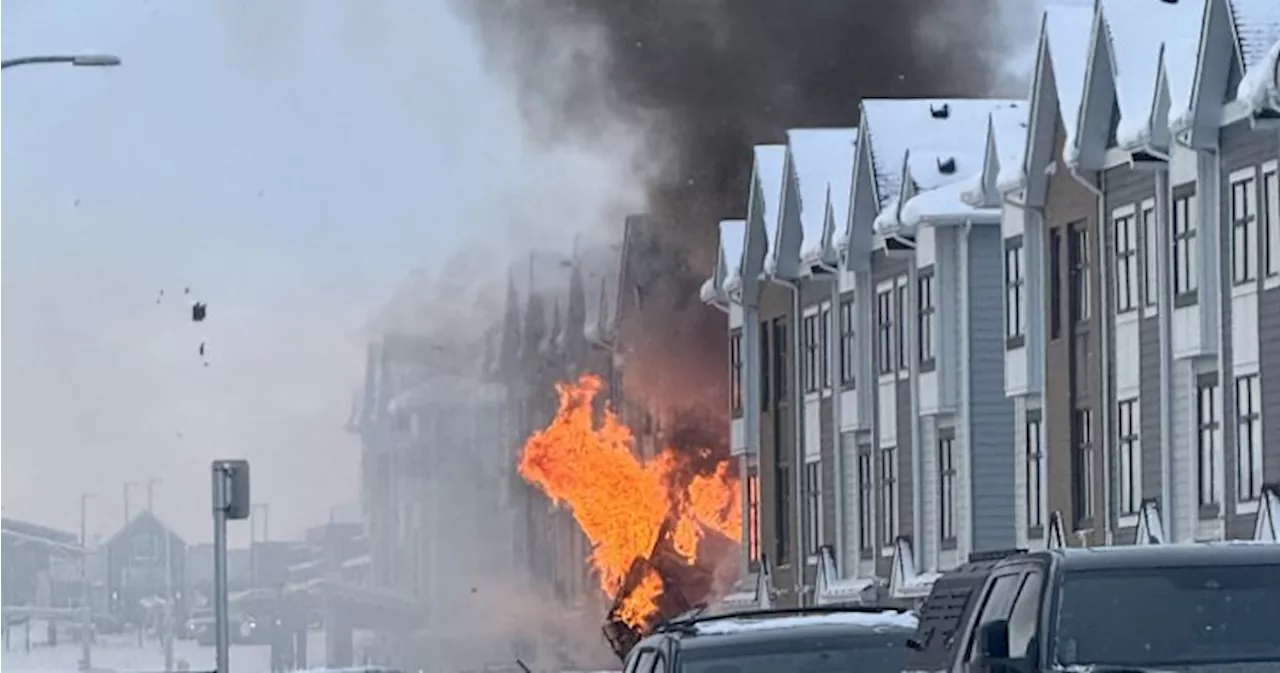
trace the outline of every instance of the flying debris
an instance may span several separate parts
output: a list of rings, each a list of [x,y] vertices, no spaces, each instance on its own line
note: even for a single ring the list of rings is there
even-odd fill
[[[200,356],[204,356],[206,349],[205,344],[206,343],[202,342],[199,345],[198,352]]]
[[[192,322],[202,322],[205,320],[207,313],[207,304],[200,302],[195,302],[192,306]]]

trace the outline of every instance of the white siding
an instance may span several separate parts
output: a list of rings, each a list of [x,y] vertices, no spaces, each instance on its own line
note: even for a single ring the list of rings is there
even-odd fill
[[[858,403],[857,390],[842,391],[839,396],[839,402],[841,410],[840,420],[841,426],[841,431],[846,431],[862,428],[861,417]]]
[[[1027,532],[1028,525],[1026,508],[1027,484],[1027,469],[1026,465],[1027,445],[1025,438],[1025,433],[1027,402],[1026,397],[1016,397],[1014,401],[1014,430],[1015,450],[1017,458],[1014,485],[1017,506],[1015,510],[1016,546],[1023,549],[1029,548]]]
[[[935,263],[936,234],[934,226],[924,226],[919,229],[916,238],[916,251],[915,255],[917,268],[923,268]]]
[[[1115,317],[1115,349],[1114,358],[1117,399],[1130,399],[1139,395],[1141,382],[1140,371],[1140,345],[1138,313],[1135,311]]]
[[[1259,351],[1260,343],[1258,313],[1258,299],[1255,283],[1248,286],[1256,290],[1236,294],[1232,298],[1231,329],[1233,369],[1251,366],[1256,368],[1259,364]]]
[[[859,564],[860,555],[859,544],[859,518],[858,514],[859,498],[859,489],[857,449],[853,433],[842,433],[841,446],[842,455],[841,476],[844,485],[845,501],[844,524],[844,543],[843,558],[847,560],[852,568],[838,568],[844,577],[855,576],[854,568]]]
[[[878,410],[878,441],[880,447],[897,446],[897,383],[895,379],[891,378],[884,382],[879,383]]]
[[[1175,358],[1181,358],[1194,357],[1202,352],[1202,314],[1201,305],[1197,304],[1188,307],[1176,308],[1173,312],[1172,328],[1173,334],[1173,354]],[[1196,238],[1202,238],[1199,233]]]
[[[1172,529],[1175,543],[1191,541],[1194,536],[1194,524],[1198,517],[1196,466],[1196,428],[1195,383],[1191,362],[1183,360],[1173,362],[1173,398],[1172,402],[1173,440],[1169,445],[1174,476],[1172,494],[1173,506],[1169,508],[1169,515],[1173,520],[1165,523]]]
[[[923,569],[934,569],[938,568],[939,536],[938,523],[940,519],[939,500],[938,496],[939,490],[937,455],[937,417],[924,416],[920,419],[921,471],[923,483],[919,486],[923,511],[921,519],[922,530],[916,535],[916,555]],[[957,452],[960,447],[954,447]]]
[[[747,440],[746,435],[745,418],[738,417],[731,420],[731,450],[734,455],[740,455],[746,452],[746,448]]]
[[[821,398],[815,395],[811,399],[807,398],[804,404],[804,453],[806,462],[817,462],[821,456],[821,439],[822,435],[821,418]]]

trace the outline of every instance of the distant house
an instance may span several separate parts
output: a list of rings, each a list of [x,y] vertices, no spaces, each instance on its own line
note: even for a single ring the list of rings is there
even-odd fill
[[[180,590],[185,584],[186,556],[187,545],[185,541],[165,525],[149,511],[143,511],[104,544],[107,561],[106,587],[109,598],[108,608],[114,613],[132,619],[142,617],[144,599],[165,598],[170,580],[180,614],[184,609],[184,599]],[[166,557],[170,575],[166,576]]]
[[[57,567],[64,559],[79,558],[79,542],[73,534],[36,524],[4,517],[0,526],[3,532],[1,553],[4,560],[4,568],[2,586],[3,606],[52,606],[59,605],[55,595],[52,569]]]

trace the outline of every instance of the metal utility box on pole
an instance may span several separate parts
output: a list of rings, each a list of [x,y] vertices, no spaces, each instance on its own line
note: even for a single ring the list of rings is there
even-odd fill
[[[218,673],[229,673],[229,615],[226,526],[228,520],[240,520],[249,517],[251,512],[249,466],[246,460],[219,460],[212,463],[212,507],[214,522],[215,585],[214,590],[216,629],[216,669]]]

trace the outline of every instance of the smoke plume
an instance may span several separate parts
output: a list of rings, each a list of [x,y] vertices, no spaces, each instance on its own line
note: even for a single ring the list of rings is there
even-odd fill
[[[865,97],[976,96],[992,93],[996,60],[1006,52],[1007,17],[1000,0],[808,0],[790,3],[777,0],[458,0],[458,11],[474,26],[487,51],[488,66],[515,87],[529,136],[550,144],[601,143],[621,124],[646,137],[646,195],[654,238],[644,274],[658,280],[646,289],[643,323],[624,335],[637,366],[628,369],[647,373],[637,392],[683,397],[676,405],[722,407],[725,352],[722,317],[697,302],[697,288],[715,263],[717,220],[744,214],[752,144],[781,140],[787,127],[856,125],[859,100]]]

